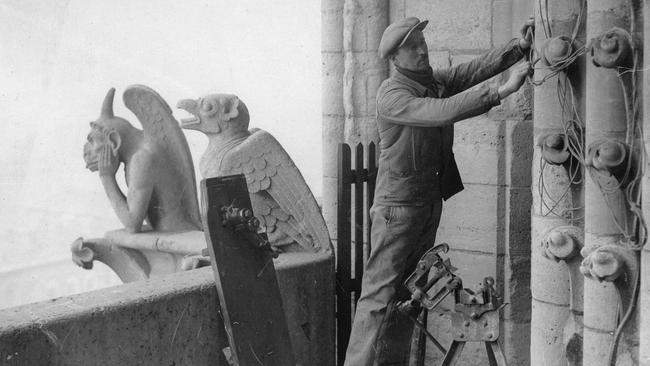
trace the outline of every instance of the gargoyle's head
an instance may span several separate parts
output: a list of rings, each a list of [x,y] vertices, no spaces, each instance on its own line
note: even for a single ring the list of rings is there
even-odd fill
[[[226,131],[230,132],[247,131],[249,122],[249,114],[246,105],[237,96],[230,94],[213,94],[197,99],[185,99],[178,102],[177,107],[190,113],[193,116],[189,118],[181,118],[181,128],[197,130],[207,134],[218,134]]]
[[[113,111],[113,102],[115,89],[111,88],[108,92],[104,100],[101,111],[100,116],[96,121],[90,122],[91,131],[88,133],[87,140],[83,148],[83,155],[86,166],[90,171],[98,171],[98,162],[99,154],[107,144],[115,156],[119,155],[119,150],[125,138],[130,136],[135,132],[139,131],[126,120],[122,118],[114,116]]]

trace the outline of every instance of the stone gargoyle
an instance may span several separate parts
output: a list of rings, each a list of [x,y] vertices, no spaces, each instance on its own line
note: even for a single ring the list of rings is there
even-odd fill
[[[193,164],[188,145],[180,127],[202,131],[209,137],[209,145],[200,162],[200,170],[204,178],[243,173],[246,177],[254,213],[268,236],[270,244],[281,252],[306,252],[333,255],[328,231],[316,201],[298,169],[281,145],[269,133],[259,130],[248,131],[249,116],[245,104],[233,95],[213,95],[197,100],[183,100],[178,105],[194,115],[179,126],[168,105],[156,92],[146,86],[136,85],[126,89],[123,96],[125,105],[136,115],[143,127],[141,131],[126,120],[113,115],[114,89],[109,90],[103,103],[99,119],[91,123],[91,130],[83,150],[86,167],[92,172],[97,172],[111,205],[125,228],[107,232],[104,237],[92,239],[77,238],[71,245],[72,259],[79,266],[91,270],[94,259],[103,262],[115,271],[124,283],[205,265],[205,237],[201,227]],[[120,163],[124,166],[127,189],[126,193],[121,190],[115,178]]]
[[[208,136],[209,141],[208,146],[200,161],[200,172],[204,178],[237,174],[245,174],[253,210],[267,234],[271,245],[283,252],[303,251],[314,252],[331,252],[331,245],[328,231],[319,207],[313,195],[300,172],[290,157],[277,140],[268,132],[257,129],[248,130],[249,114],[246,105],[237,96],[230,94],[214,94],[196,99],[185,99],[178,102],[177,107],[191,113],[191,118],[181,118],[181,128],[201,131]]]
[[[114,210],[125,229],[110,231],[102,238],[85,240],[81,238],[74,241],[71,248],[73,261],[84,268],[91,269],[94,259],[104,262],[115,271],[124,282],[147,278],[152,275],[168,273],[179,270],[186,255],[197,255],[206,247],[201,225],[193,163],[187,142],[168,104],[153,90],[141,84],[127,87],[123,95],[124,103],[139,119],[144,130],[137,129],[125,119],[115,116],[113,110],[114,89],[110,89],[104,100],[99,118],[90,124],[90,131],[83,149],[83,155],[87,168],[92,172],[97,172],[106,194]],[[128,190],[123,193],[116,180],[116,172],[122,163]]]

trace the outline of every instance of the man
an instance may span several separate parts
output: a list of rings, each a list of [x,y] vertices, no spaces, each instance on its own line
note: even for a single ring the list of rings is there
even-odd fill
[[[504,71],[521,59],[531,43],[533,20],[528,20],[522,28],[523,38],[513,40],[504,46],[492,50],[470,62],[449,69],[432,70],[429,64],[427,43],[422,32],[428,22],[411,17],[389,25],[382,36],[378,50],[380,57],[390,59],[397,71],[380,85],[377,95],[377,124],[380,140],[380,153],[374,203],[370,213],[372,225],[371,239],[372,249],[362,278],[362,290],[355,314],[345,365],[352,366],[387,365],[407,365],[413,323],[407,317],[393,310],[395,302],[409,298],[409,293],[402,283],[414,269],[419,258],[433,245],[442,210],[442,202],[462,190],[463,186],[452,152],[453,136],[453,123],[484,113],[520,88],[530,70],[530,64],[526,61],[514,67],[506,83],[498,87],[483,86],[475,90],[466,90],[481,82]]]

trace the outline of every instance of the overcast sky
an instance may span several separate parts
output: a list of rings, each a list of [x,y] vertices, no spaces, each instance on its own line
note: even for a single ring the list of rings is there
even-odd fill
[[[138,121],[123,104],[121,94],[129,84],[144,84],[153,88],[171,105],[178,119],[187,115],[175,108],[177,100],[216,92],[237,94],[247,105],[251,116],[250,126],[268,130],[279,140],[292,157],[316,195],[321,193],[321,118],[320,1],[290,0],[259,1],[97,0],[0,0],[0,109],[3,115],[0,125],[0,213],[0,264],[34,260],[34,256],[69,258],[68,244],[77,236],[102,236],[104,231],[120,227],[105,196],[98,177],[85,169],[81,154],[89,123],[97,118],[102,100],[110,87],[116,87],[115,113],[140,127]],[[207,138],[198,132],[186,131],[194,161],[198,161],[206,146]],[[30,235],[29,245],[43,246],[42,251],[25,247],[15,227]]]

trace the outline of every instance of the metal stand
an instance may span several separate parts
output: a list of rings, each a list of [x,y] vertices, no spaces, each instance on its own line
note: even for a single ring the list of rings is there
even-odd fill
[[[424,365],[424,351],[426,344],[422,340],[424,334],[445,355],[442,366],[453,365],[457,362],[464,347],[467,342],[484,342],[490,366],[507,366],[506,359],[498,342],[500,321],[499,312],[506,304],[501,304],[494,288],[494,278],[486,277],[477,290],[464,289],[460,278],[453,273],[456,269],[451,264],[449,259],[442,259],[438,253],[446,253],[449,248],[447,244],[440,244],[424,254],[413,273],[404,284],[413,295],[410,300],[398,304],[397,309],[405,314],[412,314],[414,307],[424,306],[423,311],[419,318],[410,317],[421,332],[419,336],[416,365]],[[427,310],[434,310],[450,293],[454,293],[455,305],[451,316],[453,339],[448,351],[426,330],[426,322]],[[427,292],[442,279],[445,285],[431,297]],[[421,287],[416,284],[428,278],[426,285]]]

